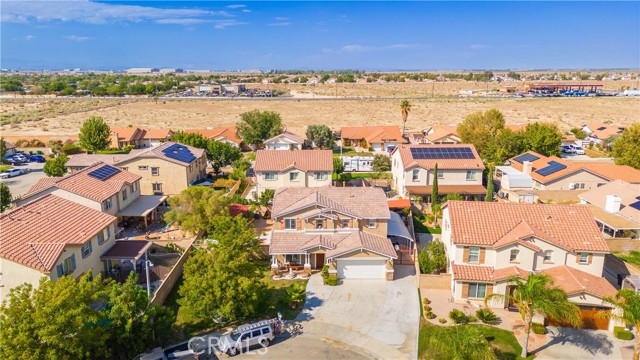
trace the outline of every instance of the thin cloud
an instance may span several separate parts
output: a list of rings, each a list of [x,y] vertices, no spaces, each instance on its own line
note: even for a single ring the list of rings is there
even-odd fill
[[[410,44],[398,43],[400,44],[395,44],[379,46],[374,46],[355,44],[346,45],[336,50],[326,48],[321,50],[325,54],[330,54],[334,53],[339,54],[354,54],[372,52],[390,51],[394,51],[425,48],[429,46],[422,44]]]
[[[29,41],[32,40],[36,38],[36,36],[32,35],[27,35],[25,38],[25,40]]]
[[[266,25],[271,26],[288,26],[292,24],[289,22],[278,22],[276,23],[269,23]]]
[[[244,8],[247,6],[243,4],[234,4],[226,6],[226,7],[230,9]]]
[[[187,25],[191,25],[205,23],[210,23],[214,21],[212,20],[205,19],[191,18],[170,18],[166,19],[163,19],[155,20],[155,23],[160,24],[168,24]]]
[[[490,46],[482,44],[473,44],[468,47],[475,50],[482,49],[486,49],[490,48]]]
[[[283,21],[290,20],[286,17],[275,17],[274,20],[279,21]]]
[[[65,36],[65,39],[76,42],[84,42],[92,39],[92,37],[85,36],[71,35],[69,36]]]
[[[250,13],[253,11],[246,9],[242,9],[241,11],[244,13]]]
[[[213,27],[216,29],[224,29],[228,27],[244,25],[248,23],[235,20],[216,20],[213,22],[217,24]]]

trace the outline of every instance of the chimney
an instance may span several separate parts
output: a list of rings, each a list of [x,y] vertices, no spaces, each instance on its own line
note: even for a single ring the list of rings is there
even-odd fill
[[[610,213],[616,214],[620,211],[621,203],[621,198],[615,195],[607,195],[606,197],[605,210]]]
[[[528,175],[531,174],[532,168],[532,162],[528,161],[524,161],[523,164],[523,169],[522,171],[523,173]]]

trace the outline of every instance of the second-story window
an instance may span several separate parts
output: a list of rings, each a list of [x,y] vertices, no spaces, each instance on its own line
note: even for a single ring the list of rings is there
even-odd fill
[[[418,169],[414,169],[412,172],[412,181],[414,181],[414,182],[419,180],[419,178],[420,170]]]
[[[105,239],[103,231],[102,231],[97,234],[97,241],[99,245],[103,244],[105,241]],[[108,234],[108,237],[110,237],[110,234]],[[108,226],[107,229],[109,229]],[[109,232],[111,231],[109,230],[108,230]]]
[[[159,176],[159,167],[152,167],[151,170],[152,176]]]
[[[126,187],[122,192],[122,199],[123,201],[127,200],[127,192]]]
[[[438,173],[438,179],[444,179],[444,172],[443,170],[439,170]]]
[[[92,252],[92,242],[90,239],[88,242],[83,245],[81,249],[82,257],[83,258],[85,258],[89,256]],[[100,231],[99,236],[103,234]]]
[[[579,263],[582,264],[588,264],[589,262],[589,253],[579,253]]]
[[[478,263],[479,261],[480,248],[478,247],[469,247],[469,251],[468,262],[471,263]]]
[[[107,240],[110,239],[111,235],[111,227],[109,226],[107,226],[106,231],[107,231],[107,235],[106,236]]]
[[[111,197],[103,202],[103,207],[105,211],[110,209],[112,206],[112,202]]]
[[[276,174],[272,172],[268,172],[264,174],[265,180],[270,180],[268,181],[276,180]]]
[[[316,229],[324,229],[324,220],[322,219],[316,219],[315,221],[316,225]]]
[[[148,170],[148,166],[138,166],[138,169],[142,171],[143,170]]]
[[[290,176],[290,181],[298,181],[299,175],[299,173],[297,172],[293,172],[289,174]]]
[[[476,172],[474,171],[468,171],[470,170],[466,171],[466,180],[475,180],[476,178]]]
[[[350,219],[342,219],[342,227],[345,228],[349,228],[350,226]]]
[[[518,262],[519,260],[519,250],[517,249],[512,249],[510,253],[510,262]]]
[[[546,263],[553,263],[553,250],[546,250],[544,253],[544,257],[543,261]]]
[[[296,228],[296,220],[295,218],[291,218],[289,219],[285,219],[285,229],[290,230],[295,230]]]
[[[375,228],[376,226],[376,220],[374,219],[369,219],[368,227],[371,228]]]

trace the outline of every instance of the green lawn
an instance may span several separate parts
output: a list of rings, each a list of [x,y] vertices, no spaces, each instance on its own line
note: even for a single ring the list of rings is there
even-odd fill
[[[628,252],[624,252],[614,251],[613,254],[624,261],[630,263],[630,264],[640,268],[640,252],[638,251],[632,250]]]
[[[448,359],[453,358],[453,353],[445,347],[438,346],[437,343],[444,337],[456,337],[456,328],[453,326],[439,326],[423,321],[420,328],[418,349],[419,359],[431,360]],[[520,356],[522,349],[513,333],[493,326],[472,324],[470,325],[458,325],[461,326],[470,326],[477,327],[489,342],[489,344],[498,360],[523,360]],[[530,355],[527,360],[533,359],[535,355]],[[467,360],[476,360],[476,358],[471,358]]]
[[[3,172],[13,168],[13,166],[7,165],[0,165],[0,172]]]
[[[343,147],[342,150],[342,156],[374,156],[372,152],[358,152],[353,149],[354,148],[347,147]],[[339,146],[338,148],[334,148],[333,151],[334,157],[339,157],[341,153]]]

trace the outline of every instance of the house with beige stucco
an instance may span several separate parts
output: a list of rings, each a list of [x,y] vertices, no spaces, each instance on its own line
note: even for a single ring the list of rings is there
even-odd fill
[[[331,185],[331,178],[333,170],[333,156],[331,150],[293,150],[289,151],[271,150],[257,150],[256,157],[253,167],[255,171],[255,196],[259,197],[266,189],[275,190],[290,187],[327,187]]]
[[[401,248],[413,249],[413,240],[398,215],[389,211],[385,194],[381,188],[361,187],[324,187],[322,188],[280,188],[274,194],[272,217],[275,223],[273,229],[268,237],[269,252],[273,270],[304,270],[309,272],[313,269],[320,269],[327,263],[331,271],[341,278],[393,279],[393,267]]]
[[[282,133],[276,136],[271,138],[264,141],[265,148],[268,150],[302,150],[305,142],[304,138],[285,129]]]
[[[569,300],[580,306],[584,328],[612,330],[614,323],[595,315],[599,312],[610,312],[613,308],[602,301],[604,297],[613,296],[617,290],[603,277],[605,257],[610,251],[588,208],[581,205],[553,205],[483,202],[449,201],[443,207],[442,240],[446,250],[448,272],[451,276],[451,296],[456,303],[469,303],[482,306],[489,294],[510,294],[515,290],[509,281],[511,277],[525,278],[532,273],[546,274],[553,279],[554,285],[562,289],[568,294]],[[495,308],[503,308],[517,306],[504,297],[494,297],[488,305]]]
[[[110,130],[110,137],[111,147],[114,148],[121,149],[130,146],[134,148],[146,148],[160,145],[162,143],[171,139],[173,132],[169,129],[144,129],[131,127],[121,128],[112,128]]]

